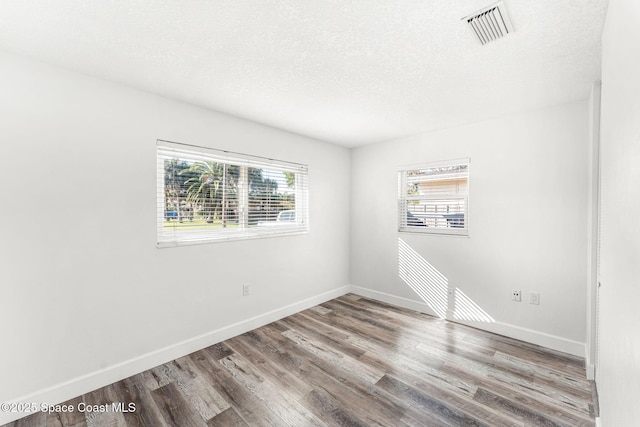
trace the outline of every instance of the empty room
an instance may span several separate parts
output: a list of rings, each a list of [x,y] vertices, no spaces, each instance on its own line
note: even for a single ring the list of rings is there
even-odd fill
[[[633,426],[640,425],[640,227],[640,4],[637,0],[287,1],[191,1],[3,0],[0,4],[0,226],[0,425],[17,426]]]

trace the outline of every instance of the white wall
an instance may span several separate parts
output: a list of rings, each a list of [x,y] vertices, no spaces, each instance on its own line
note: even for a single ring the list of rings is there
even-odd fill
[[[359,292],[430,312],[429,307],[408,284],[399,278],[399,238],[405,242],[414,262],[423,263],[422,258],[447,278],[449,287],[459,288],[472,302],[467,301],[467,318],[490,316],[496,322],[464,322],[464,313],[457,320],[483,328],[584,356],[586,303],[586,210],[587,204],[588,104],[584,103],[571,104],[406,138],[356,149],[352,153],[351,264],[351,284],[361,288]],[[397,168],[402,165],[459,158],[471,157],[469,238],[397,232]],[[519,303],[510,301],[512,288],[523,290],[523,301]],[[528,304],[529,291],[540,292],[541,305]],[[449,301],[449,317],[455,319],[455,304],[450,296],[444,295]],[[420,279],[429,286],[429,274]]]
[[[600,295],[599,354],[597,376],[602,423],[605,427],[636,426],[640,419],[640,310],[640,92],[640,55],[638,55],[637,42],[640,38],[640,3],[634,0],[610,0],[603,37],[602,103],[601,140],[601,226]]]
[[[0,290],[0,325],[4,325],[0,340],[0,402],[31,395],[58,398],[73,392],[86,392],[83,388],[139,371],[188,349],[194,350],[225,335],[211,333],[229,328],[228,333],[239,333],[260,321],[252,318],[266,314],[272,317],[299,309],[306,300],[332,296],[347,290],[349,265],[348,202],[350,152],[346,149],[191,106],[5,54],[0,54],[0,119],[2,153],[0,157]],[[156,250],[156,143],[158,138],[309,164],[311,233],[303,235]],[[241,283],[252,283],[252,296],[242,298]],[[79,377],[97,375],[94,380]],[[77,379],[78,384],[62,384]]]

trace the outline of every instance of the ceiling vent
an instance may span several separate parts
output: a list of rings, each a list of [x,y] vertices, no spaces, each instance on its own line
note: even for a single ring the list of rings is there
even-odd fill
[[[461,19],[467,22],[478,38],[483,45],[502,37],[509,33],[513,32],[514,30],[503,2],[499,1],[476,12]]]

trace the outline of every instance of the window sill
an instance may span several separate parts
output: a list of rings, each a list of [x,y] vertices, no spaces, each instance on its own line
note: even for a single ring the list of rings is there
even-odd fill
[[[238,234],[223,236],[208,238],[190,240],[170,241],[166,240],[157,242],[157,248],[160,249],[170,248],[184,246],[188,246],[209,244],[227,242],[279,237],[291,236],[308,234],[310,230],[303,230],[299,231],[286,231],[270,233],[256,233],[246,232],[242,234]]]
[[[441,229],[425,227],[400,227],[398,230],[399,233],[428,234],[429,235],[451,236],[464,237],[469,237],[469,233],[468,229]]]

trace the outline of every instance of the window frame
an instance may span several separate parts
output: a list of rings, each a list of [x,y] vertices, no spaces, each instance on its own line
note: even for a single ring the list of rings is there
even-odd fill
[[[469,214],[470,182],[471,158],[460,158],[456,159],[428,162],[398,167],[398,199],[397,226],[398,232],[405,233],[416,233],[434,235],[443,235],[469,237]],[[466,171],[467,189],[466,194],[442,193],[428,195],[412,196],[407,196],[408,172],[432,168],[461,166],[466,164]],[[455,199],[463,200],[464,212],[464,228],[450,227],[408,226],[408,202],[413,201],[457,200]]]
[[[308,174],[308,166],[303,164],[193,145],[157,139],[156,143],[157,185],[156,206],[157,236],[156,240],[158,248],[162,248],[203,244],[251,239],[305,234],[309,233],[309,218],[308,201],[309,197]],[[178,226],[168,230],[165,225],[167,221],[167,208],[165,200],[165,161],[173,158],[189,162],[194,161],[211,162],[239,167],[239,173],[236,199],[237,207],[236,217],[237,225],[229,228],[211,228],[192,233],[177,230]],[[268,224],[250,226],[250,205],[251,201],[249,172],[250,168],[258,168],[270,173],[279,172],[294,172],[294,184],[293,193],[295,220],[280,223]]]

